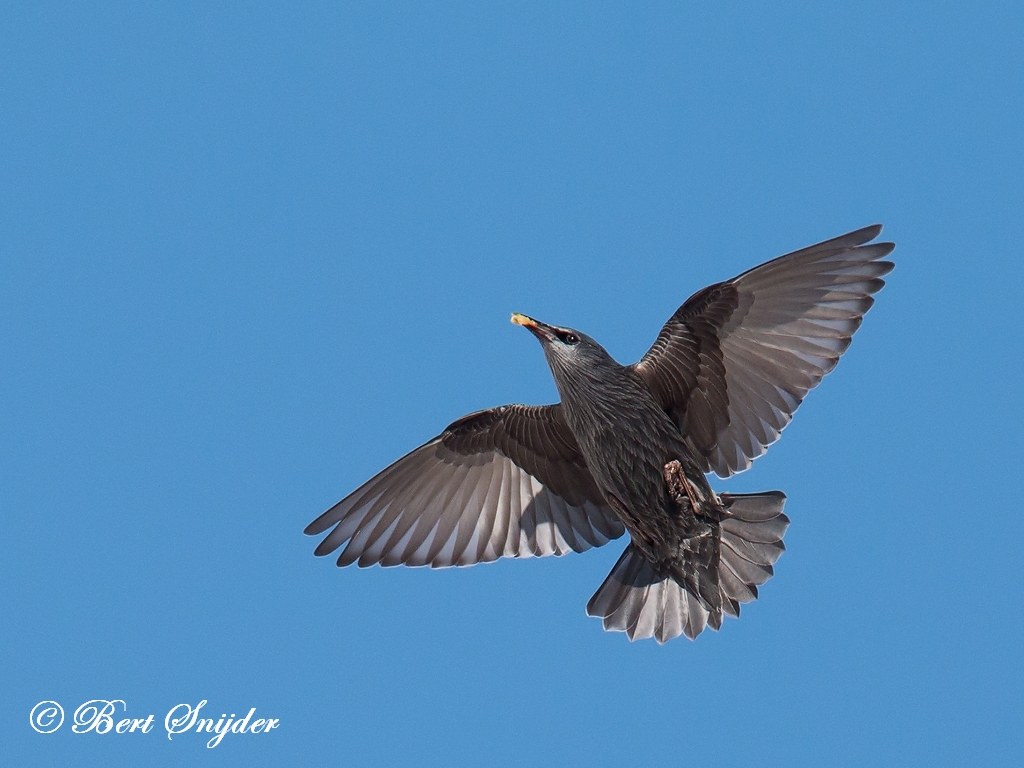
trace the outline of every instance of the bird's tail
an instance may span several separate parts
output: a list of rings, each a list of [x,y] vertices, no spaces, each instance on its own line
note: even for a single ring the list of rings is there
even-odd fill
[[[773,565],[785,549],[782,539],[790,521],[782,512],[786,496],[778,491],[747,495],[721,494],[724,512],[720,525],[712,531],[717,538],[717,567],[706,568],[706,573],[717,574],[721,609],[679,584],[670,574],[662,573],[630,543],[586,608],[588,615],[602,618],[605,630],[626,632],[630,640],[654,637],[661,643],[681,634],[693,639],[708,625],[717,630],[721,625],[722,613],[738,617],[741,604],[758,598],[757,587],[773,576]]]

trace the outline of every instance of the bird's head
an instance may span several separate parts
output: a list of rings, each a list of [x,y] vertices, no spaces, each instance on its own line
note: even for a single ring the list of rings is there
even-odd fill
[[[557,386],[564,399],[567,390],[582,378],[590,378],[599,375],[601,370],[609,366],[618,366],[604,348],[593,339],[580,331],[546,324],[519,313],[512,313],[511,321],[530,330],[540,341]]]

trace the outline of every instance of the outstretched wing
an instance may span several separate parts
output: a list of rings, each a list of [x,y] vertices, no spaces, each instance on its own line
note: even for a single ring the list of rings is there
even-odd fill
[[[634,367],[679,426],[694,455],[704,458],[704,469],[725,477],[744,470],[776,440],[805,396],[837,363],[874,300],[871,296],[885,284],[881,277],[894,268],[891,262],[880,260],[894,249],[894,243],[867,243],[879,235],[882,226],[875,225],[787,254],[748,271],[731,280],[710,286],[690,297],[667,322],[651,349]]]
[[[507,557],[559,555],[601,545],[625,533],[621,521],[607,508],[558,405],[538,406],[508,405],[471,414],[451,424],[442,434],[398,460],[312,522],[304,531],[313,536],[334,527],[314,552],[326,556],[345,544],[337,565],[428,565],[435,567],[472,564]]]

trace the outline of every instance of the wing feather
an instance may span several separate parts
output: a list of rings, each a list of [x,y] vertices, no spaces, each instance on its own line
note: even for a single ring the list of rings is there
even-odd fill
[[[893,269],[893,263],[881,260],[894,249],[893,243],[870,243],[882,230],[877,224],[797,251],[754,268],[729,281],[712,285],[695,294],[671,317],[646,355],[634,367],[680,428],[694,455],[703,458],[704,469],[725,477],[745,469],[777,439],[806,395],[837,363],[874,300],[871,296],[884,286],[883,276]]]
[[[391,465],[308,525],[305,533],[312,535],[328,532],[314,552],[322,556],[340,549],[338,565],[427,565],[441,567],[491,561],[498,558],[559,555],[601,545],[625,532],[621,522],[603,500],[558,405],[538,406],[511,405],[472,414],[453,423],[440,435]]]

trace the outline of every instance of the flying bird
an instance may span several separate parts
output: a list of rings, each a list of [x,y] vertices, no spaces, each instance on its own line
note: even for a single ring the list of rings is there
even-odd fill
[[[602,618],[605,630],[625,631],[631,640],[652,637],[662,643],[683,633],[693,640],[708,626],[719,630],[724,615],[739,617],[740,604],[754,600],[784,549],[782,540],[788,524],[784,493],[716,494],[706,479],[709,472],[725,478],[747,469],[779,436],[806,395],[838,362],[894,264],[884,259],[895,245],[875,240],[882,228],[878,224],[787,254],[693,294],[667,322],[648,352],[634,365],[620,365],[589,335],[513,313],[511,321],[528,329],[540,341],[561,399],[553,405],[507,405],[467,415],[448,426],[441,434],[389,466],[309,524],[305,534],[327,534],[314,551],[319,557],[341,549],[337,565],[463,566],[508,557],[560,555],[602,545],[629,532],[630,543],[587,606],[587,614]]]

